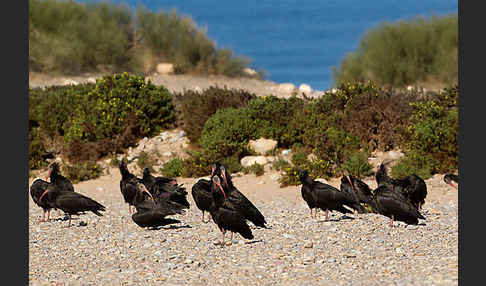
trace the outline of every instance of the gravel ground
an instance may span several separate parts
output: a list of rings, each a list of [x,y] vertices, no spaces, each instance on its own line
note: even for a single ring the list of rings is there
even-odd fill
[[[111,173],[96,180],[75,184],[75,190],[96,200],[108,208],[104,217],[98,217],[91,213],[73,218],[71,228],[66,228],[68,221],[61,221],[59,212],[51,212],[51,218],[59,219],[49,222],[39,222],[43,211],[29,198],[29,285],[275,285],[458,285],[458,210],[457,191],[442,183],[439,175],[426,181],[429,194],[422,209],[426,220],[413,227],[395,221],[393,229],[387,226],[388,218],[373,213],[344,217],[338,213],[330,213],[330,221],[323,222],[324,214],[320,211],[320,218],[311,218],[307,207],[300,196],[300,186],[280,188],[269,173],[259,177],[250,174],[234,178],[235,185],[252,200],[265,216],[270,229],[253,228],[254,240],[248,241],[235,233],[232,245],[222,247],[213,243],[222,237],[214,222],[201,223],[201,213],[193,202],[190,189],[196,180],[188,178],[178,180],[188,188],[191,207],[185,215],[175,217],[182,223],[156,230],[146,230],[135,225],[128,214],[128,207],[123,201],[119,188],[120,175],[116,168]],[[338,180],[331,180],[331,184],[338,187]],[[370,178],[367,182],[371,187],[375,186]],[[87,226],[80,226],[80,222],[86,222]]]

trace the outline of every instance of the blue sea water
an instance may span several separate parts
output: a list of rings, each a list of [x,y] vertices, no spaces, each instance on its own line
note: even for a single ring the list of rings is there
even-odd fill
[[[360,39],[368,29],[375,27],[380,23],[415,18],[420,16],[443,15],[458,12],[458,0],[407,0],[403,1],[393,0],[271,0],[259,1],[255,0],[237,1],[195,0],[113,0],[114,3],[124,3],[134,8],[140,2],[146,8],[155,12],[160,10],[169,11],[174,9],[179,13],[191,17],[199,27],[206,27],[208,37],[217,43],[218,48],[230,48],[237,56],[245,56],[251,59],[250,66],[255,69],[263,69],[266,73],[266,79],[281,83],[288,82],[298,85],[305,83],[318,90],[325,90],[333,86],[332,67],[337,67],[346,54],[357,49]]]

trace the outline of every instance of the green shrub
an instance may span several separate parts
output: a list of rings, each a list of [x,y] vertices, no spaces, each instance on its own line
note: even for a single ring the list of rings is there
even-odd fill
[[[256,137],[272,138],[278,141],[280,146],[290,146],[296,142],[296,135],[295,130],[290,127],[289,124],[292,120],[298,110],[302,109],[304,105],[304,100],[293,96],[287,99],[273,96],[265,96],[248,101],[248,108],[249,116],[259,120],[260,124]]]
[[[247,167],[243,167],[242,170],[244,174],[247,174],[252,173],[256,175],[257,176],[262,176],[264,173],[264,166],[259,164],[255,162],[253,165]]]
[[[301,183],[299,177],[299,173],[302,169],[298,167],[294,166],[290,166],[292,167],[288,167],[284,168],[284,172],[282,175],[278,180],[279,184],[280,182],[280,187],[293,186],[300,185]]]
[[[184,161],[179,158],[175,158],[165,163],[160,170],[160,172],[163,176],[170,177],[178,177],[182,175],[184,165]]]
[[[40,137],[39,128],[32,128],[29,132],[29,169],[39,169],[47,167],[48,163],[45,160],[43,156],[46,152],[45,147]]]
[[[272,166],[271,164],[272,169],[276,170],[277,171],[282,171],[286,168],[291,167],[290,163],[281,157],[279,155],[276,160],[272,162]]]
[[[395,178],[402,178],[410,175],[415,174],[425,180],[432,176],[432,171],[435,167],[436,162],[430,154],[419,154],[411,152],[413,153],[408,153],[405,157],[401,158],[391,169],[390,175]]]
[[[342,83],[358,80],[371,80],[383,86],[402,86],[427,82],[439,82],[445,86],[452,82],[458,83],[458,60],[457,56],[458,46],[458,17],[456,13],[451,15],[441,16],[432,16],[429,20],[422,17],[410,20],[404,20],[393,23],[384,23],[368,31],[362,38],[356,51],[347,55],[341,62],[338,68],[333,68],[334,81],[338,85]]]
[[[62,173],[70,180],[74,183],[79,183],[77,182],[95,179],[101,176],[103,172],[103,168],[95,162],[84,162],[82,163],[76,163],[68,165],[63,164]]]
[[[222,159],[220,163],[227,169],[230,174],[238,172],[242,170],[242,167],[240,163],[239,157],[235,155],[228,157]]]
[[[86,104],[78,105],[73,116],[68,119],[65,137],[68,140],[79,139],[89,141],[94,141],[115,136],[124,132],[131,116],[135,119],[137,132],[140,137],[153,135],[163,128],[172,127],[175,120],[175,114],[171,96],[167,89],[162,86],[158,87],[150,82],[146,83],[144,77],[122,73],[104,77],[98,80],[95,87],[86,96]]]
[[[372,175],[374,172],[373,167],[368,163],[368,158],[370,154],[367,152],[355,151],[350,153],[344,161],[341,167],[342,171],[347,170],[349,174],[360,179]]]
[[[220,161],[226,157],[235,156],[240,157],[251,153],[247,145],[250,139],[255,139],[257,131],[260,125],[258,121],[251,118],[247,108],[242,108],[236,109],[234,108],[226,108],[228,109],[218,110],[211,118],[207,120],[201,135],[199,142],[210,160],[214,162]]]
[[[177,109],[180,113],[180,118],[178,124],[186,133],[191,142],[197,143],[201,135],[205,123],[217,110],[232,107],[236,108],[241,107],[246,107],[249,100],[256,98],[256,95],[245,90],[241,89],[234,89],[220,88],[216,86],[211,86],[200,93],[192,90],[187,90],[181,93],[174,93],[174,101]]]
[[[64,145],[61,151],[70,162],[97,160],[108,154],[119,152],[135,143],[137,139],[155,134],[163,128],[173,127],[175,120],[175,113],[171,95],[166,88],[156,86],[150,82],[146,82],[144,77],[122,73],[104,77],[93,84],[82,84],[74,86],[55,86],[44,89],[38,88],[29,90],[29,120],[39,125],[39,131],[51,139],[58,137],[63,138]]]
[[[459,94],[457,86],[451,88],[447,88],[442,91],[427,98],[411,104],[413,111],[408,128],[408,138],[406,146],[406,155],[410,154],[408,160],[415,161],[421,159],[413,164],[429,168],[431,173],[445,173],[457,170],[458,166],[458,111],[457,102]],[[427,162],[423,162],[420,156],[427,158]]]
[[[189,157],[182,162],[184,162],[181,176],[186,178],[195,177],[200,177],[209,175],[211,172],[211,165],[217,161],[210,159],[208,155],[203,151],[195,150],[197,151],[188,152]]]
[[[138,167],[143,170],[145,168],[149,168],[151,172],[154,172],[153,166],[157,163],[157,157],[160,156],[157,152],[152,153],[148,153],[144,151],[141,151],[137,157],[136,162]]]

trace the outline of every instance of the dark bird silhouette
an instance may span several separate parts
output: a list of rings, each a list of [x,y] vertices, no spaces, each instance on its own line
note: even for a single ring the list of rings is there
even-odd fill
[[[454,183],[459,184],[459,176],[455,174],[445,174],[443,179],[445,183],[446,183],[456,189],[458,189],[459,188],[452,183],[452,182],[456,182]]]
[[[230,176],[223,165],[216,166],[213,167],[213,177],[217,176],[224,181],[222,186],[226,193],[226,200],[235,207],[233,208],[242,214],[243,217],[251,222],[258,227],[266,228],[266,221],[263,215],[249,199],[234,186]]]
[[[328,221],[328,211],[338,211],[344,214],[352,213],[352,211],[344,207],[345,205],[351,208],[356,205],[357,201],[350,194],[343,192],[333,186],[311,179],[308,174],[308,170],[300,171],[299,178],[302,184],[301,193],[306,194],[304,199],[311,209],[312,206],[325,210],[326,214],[325,220]]]
[[[389,186],[392,190],[397,191],[403,194],[414,205],[420,210],[425,201],[427,194],[427,187],[425,181],[421,178],[415,174],[410,175],[400,179],[395,179],[388,176],[386,172],[386,168],[383,163],[378,166],[375,176],[378,186],[384,185]]]
[[[213,201],[209,211],[213,220],[223,234],[221,245],[224,246],[225,235],[226,231],[230,231],[231,235],[230,241],[232,241],[233,233],[236,232],[246,239],[253,239],[254,237],[250,228],[243,214],[232,204],[227,200],[226,201],[227,196],[221,184],[219,176],[213,176],[211,186]]]
[[[210,221],[204,221],[204,211],[209,212],[213,201],[211,190],[211,181],[209,180],[203,179],[199,179],[197,183],[193,185],[192,190],[191,189],[192,196],[196,205],[202,212],[202,222],[206,223]]]
[[[131,214],[133,213],[132,208],[135,204],[135,199],[138,193],[137,183],[143,183],[143,180],[130,173],[127,166],[126,162],[122,160],[119,165],[119,169],[122,177],[120,181],[120,190],[124,199],[124,201],[128,204],[129,208],[129,213]]]
[[[375,210],[379,213],[390,218],[389,226],[391,227],[393,223],[393,220],[402,221],[408,224],[418,224],[418,219],[425,219],[420,213],[417,207],[407,198],[401,193],[393,190],[387,185],[380,185],[374,192],[374,196],[372,205]]]
[[[179,204],[183,206],[188,209],[191,207],[187,199],[187,192],[182,185],[178,185],[176,180],[169,178],[152,176],[148,168],[144,168],[142,181],[150,193],[152,194],[156,201],[160,199],[166,200],[167,199],[171,201]]]
[[[42,202],[40,199],[43,193],[49,188],[57,188],[54,185],[46,181],[39,178],[36,178],[31,185],[30,190],[30,194],[35,204],[42,208],[43,210],[43,216],[41,221],[46,221],[45,217],[45,213],[48,212],[47,222],[50,218],[50,213],[51,209],[55,208],[55,207],[52,202],[46,199],[45,198]]]
[[[179,220],[170,218],[166,218],[166,216],[178,214],[182,214],[184,212],[184,208],[182,205],[165,200],[154,201],[152,197],[148,200],[146,196],[143,196],[147,193],[150,194],[145,185],[141,183],[137,183],[136,185],[138,193],[135,200],[135,204],[136,212],[132,215],[132,219],[138,226],[143,227],[155,228],[157,227],[181,222]]]
[[[351,206],[354,210],[361,214],[365,213],[369,213],[368,212],[361,204],[362,203],[366,203],[367,198],[362,194],[360,189],[356,188],[351,180],[351,176],[345,175],[343,175],[341,179],[340,190],[341,191],[350,195],[356,202],[356,203]],[[353,177],[354,181],[355,180],[357,179]]]
[[[51,183],[56,185],[57,186],[63,191],[69,191],[74,192],[74,188],[72,182],[68,179],[60,174],[59,164],[57,162],[53,162],[49,167],[49,172],[46,179],[49,178]]]
[[[68,227],[70,227],[71,219],[71,215],[78,215],[84,212],[90,211],[98,216],[102,216],[101,211],[105,211],[105,207],[99,203],[92,199],[79,193],[75,192],[70,192],[62,191],[57,188],[50,187],[44,191],[39,200],[41,202],[46,195],[46,201],[50,202],[53,206],[53,207],[58,208],[65,212],[69,216],[69,220]]]

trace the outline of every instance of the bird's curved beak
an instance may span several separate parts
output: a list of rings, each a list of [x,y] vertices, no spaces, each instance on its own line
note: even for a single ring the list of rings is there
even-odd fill
[[[353,189],[355,189],[355,188],[348,175],[345,175],[346,178],[350,184]]]
[[[456,189],[457,191],[458,189],[458,187],[451,183],[449,183],[449,185]]]
[[[46,180],[49,180],[52,170],[52,168],[50,168],[46,177]]]
[[[226,200],[226,195],[223,188],[219,182],[216,182],[216,184],[219,188],[223,194],[223,195]]]
[[[225,173],[227,172],[223,171],[222,174],[223,180],[227,188],[228,187],[229,189],[229,187]]]
[[[140,188],[142,192],[146,192],[152,199],[155,203],[155,200],[152,195],[143,184],[139,184],[139,188]]]
[[[41,201],[43,197],[49,190],[50,189],[46,189],[42,194],[39,199],[39,201]]]

